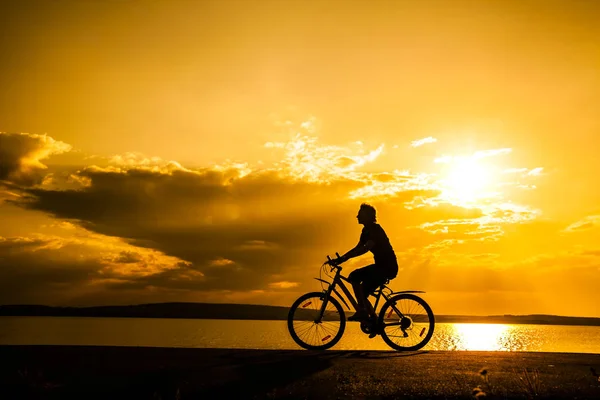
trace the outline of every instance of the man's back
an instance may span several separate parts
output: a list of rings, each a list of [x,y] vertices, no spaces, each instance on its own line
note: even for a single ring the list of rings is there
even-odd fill
[[[374,244],[370,251],[373,253],[375,264],[390,268],[394,277],[397,272],[397,259],[395,253],[387,235],[382,227],[376,223],[365,224],[365,225],[361,233],[360,241],[361,245],[365,243],[369,240],[373,240]]]

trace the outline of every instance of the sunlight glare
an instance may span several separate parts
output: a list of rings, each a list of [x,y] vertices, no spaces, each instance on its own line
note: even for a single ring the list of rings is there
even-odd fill
[[[448,162],[448,166],[440,182],[442,189],[442,196],[449,200],[464,206],[473,204],[480,200],[490,196],[489,189],[494,180],[494,175],[490,167],[486,165],[478,159],[473,157],[456,157]]]
[[[462,324],[458,323],[453,325],[455,332],[457,350],[482,351],[491,351],[510,350],[506,345],[510,330],[510,325],[500,324],[472,324],[468,323]]]

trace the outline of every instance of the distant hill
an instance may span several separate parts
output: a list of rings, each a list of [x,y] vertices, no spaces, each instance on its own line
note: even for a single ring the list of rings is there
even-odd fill
[[[100,317],[157,318],[219,319],[281,320],[287,319],[289,308],[285,307],[259,305],[239,304],[193,303],[156,303],[151,304],[116,306],[72,307],[54,307],[38,305],[8,305],[0,306],[0,316],[67,316]]]
[[[68,316],[87,317],[157,318],[208,319],[276,320],[286,320],[289,307],[241,304],[191,303],[156,303],[124,306],[67,307],[54,307],[39,305],[8,305],[0,306],[0,316],[47,316],[64,317]],[[579,325],[600,326],[600,318],[586,317],[574,317],[547,315],[505,315],[483,316],[448,315],[436,315],[436,322],[445,323],[488,323],[521,324],[572,325]]]

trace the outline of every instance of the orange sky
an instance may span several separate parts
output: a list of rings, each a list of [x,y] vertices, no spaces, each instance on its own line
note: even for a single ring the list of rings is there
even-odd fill
[[[600,104],[600,8],[595,1],[386,1],[320,2],[240,1],[119,1],[27,1],[1,4],[0,147],[0,302],[82,305],[178,301],[212,301],[288,305],[302,293],[320,289],[314,278],[326,255],[354,247],[361,230],[354,217],[361,202],[372,202],[402,264],[394,289],[421,289],[437,314],[548,314],[600,316],[596,289],[600,283],[600,190],[597,184],[600,120],[596,114]],[[350,262],[346,271],[370,262],[370,255]]]

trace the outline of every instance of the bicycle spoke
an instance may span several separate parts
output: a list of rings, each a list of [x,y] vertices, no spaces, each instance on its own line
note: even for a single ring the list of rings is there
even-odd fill
[[[339,330],[339,326],[335,327],[337,326],[330,327],[323,325],[321,325],[322,329],[328,333],[334,335]]]
[[[384,320],[382,336],[400,349],[419,348],[430,339],[430,331],[433,327],[433,322],[430,317],[421,300],[416,300],[414,296],[406,295],[400,295],[395,300],[385,303],[382,310]],[[401,327],[405,327],[404,331]]]
[[[314,325],[313,323],[309,323],[307,326],[301,329],[295,329],[297,334],[299,335],[299,336],[304,334],[310,330],[313,326]]]
[[[331,299],[328,299],[326,306],[323,307],[324,298],[322,294],[315,294],[311,296],[305,296],[303,300],[299,300],[288,316],[288,327],[293,333],[294,340],[303,347],[309,348],[320,349],[328,348],[339,340],[343,331],[342,322],[341,306]]]

